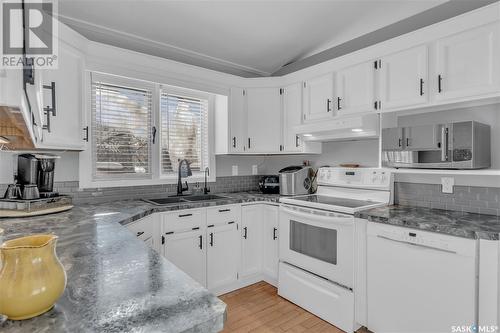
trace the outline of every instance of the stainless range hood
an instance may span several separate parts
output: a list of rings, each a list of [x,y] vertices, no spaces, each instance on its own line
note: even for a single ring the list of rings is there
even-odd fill
[[[379,135],[380,122],[378,114],[371,113],[349,116],[340,116],[335,119],[307,124],[302,125],[295,128],[296,133],[302,137],[303,141],[317,142],[346,141],[372,139],[377,139]]]

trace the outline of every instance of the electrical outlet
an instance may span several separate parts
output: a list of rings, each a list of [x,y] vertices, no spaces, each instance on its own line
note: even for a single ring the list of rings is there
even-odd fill
[[[442,193],[453,193],[454,182],[454,178],[452,177],[442,177],[441,179],[442,189]]]
[[[252,165],[252,175],[258,175],[258,165]]]
[[[237,165],[233,165],[232,168],[232,176],[237,176],[238,174],[238,167]]]

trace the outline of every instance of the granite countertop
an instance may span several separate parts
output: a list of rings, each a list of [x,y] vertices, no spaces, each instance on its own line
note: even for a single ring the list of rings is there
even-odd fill
[[[426,231],[441,233],[461,237],[474,239],[499,240],[500,228],[500,217],[492,215],[486,215],[426,208],[401,206],[387,206],[358,212],[355,216],[375,222],[418,229]]]
[[[5,239],[37,233],[53,233],[59,236],[57,253],[67,273],[68,281],[66,290],[53,309],[43,315],[24,321],[6,321],[0,328],[1,332],[120,332],[124,331],[203,332],[213,332],[222,330],[226,314],[226,305],[216,297],[155,251],[149,248],[120,224],[126,224],[156,212],[258,201],[278,202],[279,195],[265,195],[255,192],[222,194],[230,198],[206,202],[186,203],[163,206],[157,206],[138,200],[133,200],[78,206],[67,212],[30,218],[0,219],[0,228],[5,229]]]

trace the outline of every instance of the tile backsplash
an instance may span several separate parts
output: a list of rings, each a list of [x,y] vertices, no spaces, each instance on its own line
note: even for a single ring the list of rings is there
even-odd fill
[[[175,194],[176,190],[176,184],[169,184],[142,186],[122,187],[79,189],[79,185],[78,181],[73,181],[69,182],[54,182],[54,190],[62,194],[70,194],[73,198],[73,202],[78,204],[107,202],[119,200],[132,199],[153,198],[162,196]],[[260,176],[229,176],[225,177],[217,177],[217,181],[208,183],[212,193],[250,191],[258,190],[258,181]],[[8,185],[3,183],[0,187],[0,195],[3,195]],[[190,190],[194,190],[194,185],[190,184]],[[200,188],[203,189],[203,183],[199,183]]]
[[[394,196],[394,202],[399,205],[423,207],[484,214],[489,215],[500,215],[500,188],[488,187],[466,186],[454,186],[454,190],[452,194],[442,193],[440,184],[427,184],[403,182],[396,182],[394,185],[395,189]]]

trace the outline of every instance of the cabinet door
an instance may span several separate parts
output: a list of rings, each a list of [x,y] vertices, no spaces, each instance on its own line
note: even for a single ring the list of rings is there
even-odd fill
[[[302,151],[302,143],[295,131],[295,127],[300,125],[302,120],[302,92],[301,83],[297,83],[284,88],[283,97],[283,117],[284,129],[283,127],[284,137],[283,141],[284,145],[284,150],[288,152]]]
[[[245,105],[245,91],[241,88],[231,88],[231,93],[229,105],[229,124],[230,128],[229,130],[230,136],[229,151],[234,153],[238,153],[243,152],[245,147],[246,133]]]
[[[39,148],[72,149],[82,149],[86,146],[83,137],[82,112],[84,91],[83,87],[84,83],[84,56],[77,50],[60,40],[59,43],[58,68],[51,70],[43,70],[42,74],[44,86],[50,86],[53,81],[55,84],[55,91],[45,89],[43,99],[45,107],[55,107],[55,114],[46,115],[43,122],[47,129],[43,131],[43,136]],[[52,105],[52,94],[55,94],[55,105]]]
[[[262,234],[263,216],[262,205],[251,205],[242,207],[242,218],[241,239],[242,249],[241,272],[241,277],[252,275],[261,272],[262,266]]]
[[[307,122],[311,121],[331,118],[333,114],[333,74],[328,74],[323,76],[306,81],[303,84],[303,88],[304,96],[303,103],[304,121]]]
[[[402,150],[403,148],[403,128],[399,127],[397,128],[386,128],[382,130],[382,150],[393,151]]]
[[[435,125],[421,125],[419,126],[414,126],[405,128],[405,148],[408,150],[431,150],[439,148],[440,137],[438,132],[439,128]]]
[[[239,253],[239,234],[236,222],[230,222],[232,223],[207,228],[207,288],[212,290],[218,287],[225,286],[237,281],[238,275]]]
[[[204,286],[206,286],[206,264],[205,235],[204,230],[196,230],[194,231],[182,232],[165,235],[164,254],[166,258],[195,280]]]
[[[380,62],[380,99],[383,110],[392,109],[423,104],[428,101],[428,95],[426,91],[428,84],[428,47],[425,45],[414,48],[393,54],[382,58]]]
[[[278,249],[278,207],[270,205],[262,205],[263,215],[263,245],[264,249],[263,254],[263,272],[269,277],[277,281],[278,277],[278,266],[279,262]]]
[[[374,110],[374,105],[375,101],[374,94],[374,67],[373,62],[367,62],[350,67],[339,71],[336,75],[336,84],[337,98],[335,104],[338,114],[349,114],[359,112],[364,112]]]
[[[495,23],[444,38],[436,42],[437,78],[437,87],[433,90],[436,92],[435,96],[437,100],[444,100],[467,97],[496,92],[500,91],[500,23]]]
[[[279,152],[281,143],[281,97],[279,88],[252,88],[246,90],[247,104],[247,122],[248,126],[247,151],[257,153],[264,152]]]

